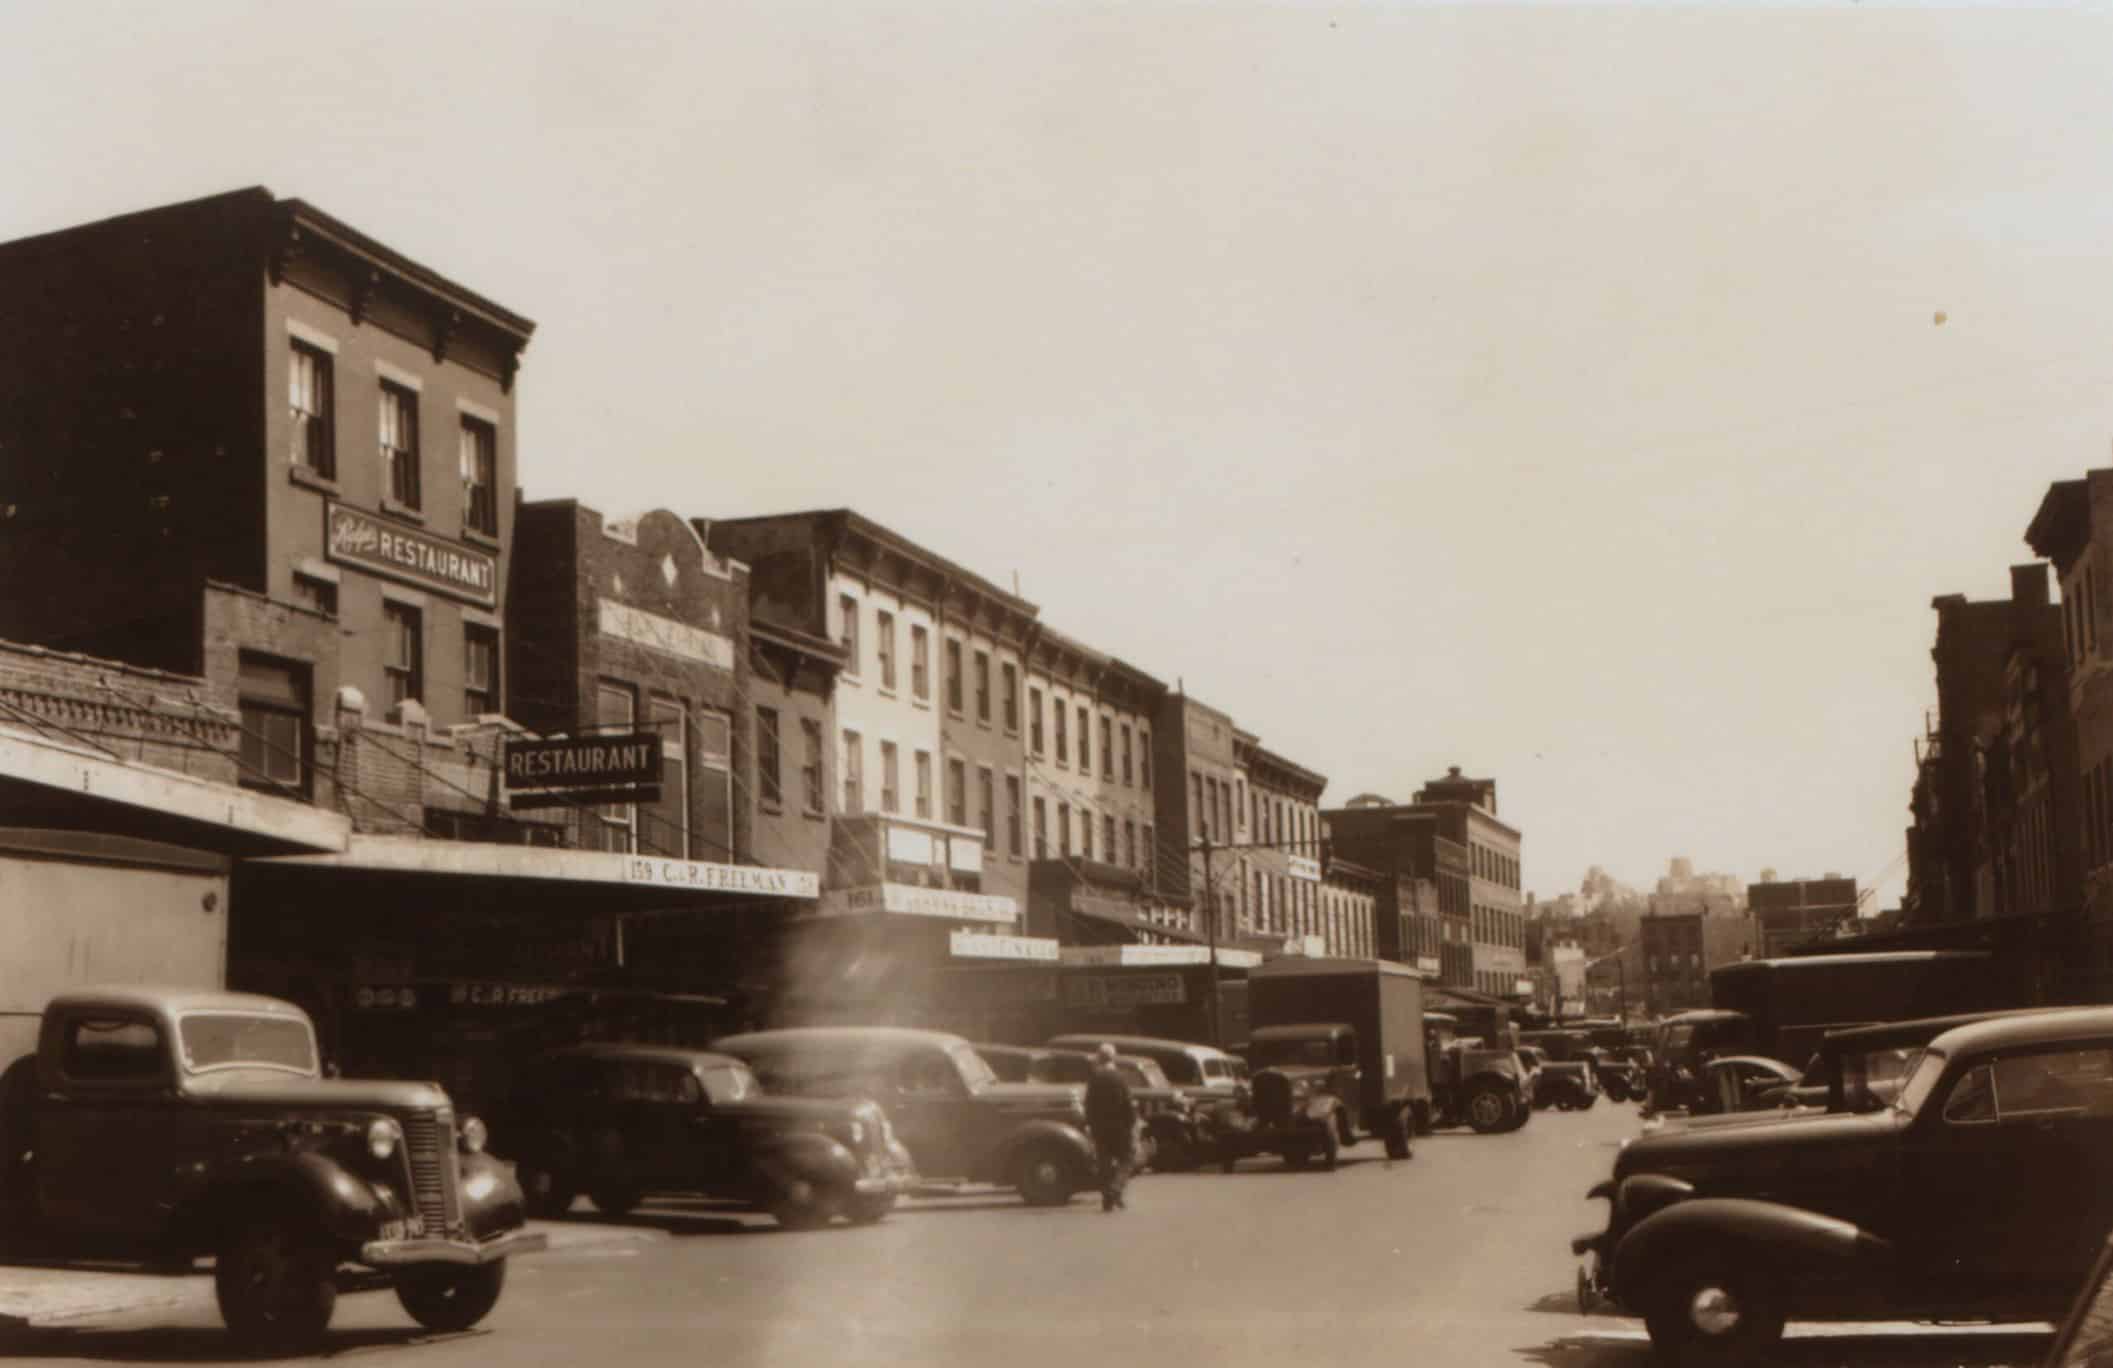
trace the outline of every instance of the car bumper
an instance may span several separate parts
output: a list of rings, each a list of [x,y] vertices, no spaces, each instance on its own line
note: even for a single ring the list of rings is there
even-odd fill
[[[908,1195],[918,1184],[912,1176],[896,1174],[860,1177],[853,1183],[853,1193],[859,1197],[902,1196]]]
[[[518,1229],[485,1241],[415,1238],[370,1241],[361,1246],[360,1263],[382,1268],[431,1264],[478,1265],[490,1263],[515,1255],[540,1251],[547,1247],[547,1236],[542,1233]]]

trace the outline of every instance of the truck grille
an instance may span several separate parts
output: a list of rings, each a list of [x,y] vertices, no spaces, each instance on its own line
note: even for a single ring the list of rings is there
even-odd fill
[[[411,1112],[403,1122],[417,1210],[429,1235],[439,1236],[453,1230],[460,1222],[459,1198],[455,1172],[452,1111],[448,1107],[431,1112]]]

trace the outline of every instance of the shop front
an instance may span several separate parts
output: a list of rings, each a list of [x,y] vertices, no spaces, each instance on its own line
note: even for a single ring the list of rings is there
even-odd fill
[[[810,872],[612,853],[356,835],[343,853],[243,861],[234,872],[234,915],[229,930],[229,983],[298,1001],[315,1015],[329,1062],[346,1075],[432,1077],[474,1105],[504,1094],[520,1061],[541,1048],[588,1039],[650,1040],[694,1045],[757,1023],[771,991],[772,949],[784,924],[815,903],[819,880]]]

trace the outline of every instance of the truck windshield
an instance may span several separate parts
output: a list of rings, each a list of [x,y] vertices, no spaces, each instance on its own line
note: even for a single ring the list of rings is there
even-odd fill
[[[1251,1042],[1249,1056],[1251,1067],[1266,1067],[1282,1065],[1320,1067],[1328,1067],[1334,1063],[1332,1042],[1326,1037],[1319,1038],[1259,1040]]]
[[[254,1067],[278,1069],[314,1077],[318,1072],[313,1037],[306,1021],[287,1017],[240,1013],[188,1013],[180,1019],[179,1036],[185,1070],[195,1073],[219,1068]]]

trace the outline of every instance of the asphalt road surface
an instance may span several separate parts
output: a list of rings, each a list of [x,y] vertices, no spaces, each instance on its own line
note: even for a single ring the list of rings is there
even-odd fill
[[[1569,1237],[1604,1220],[1582,1192],[1608,1170],[1619,1141],[1639,1130],[1635,1108],[1603,1102],[1587,1113],[1540,1112],[1521,1133],[1487,1137],[1449,1132],[1417,1141],[1415,1158],[1390,1165],[1374,1140],[1347,1151],[1337,1172],[1290,1173],[1268,1158],[1244,1162],[1236,1174],[1147,1175],[1132,1185],[1131,1210],[1106,1216],[1090,1193],[1061,1210],[1033,1210],[999,1193],[914,1200],[875,1228],[782,1233],[763,1217],[686,1202],[651,1205],[630,1222],[670,1238],[516,1259],[499,1309],[473,1333],[435,1337],[416,1330],[385,1291],[344,1296],[324,1354],[365,1364],[449,1368],[459,1365],[959,1365],[963,1368],[1075,1368],[1088,1365],[1400,1364],[1642,1368],[1652,1360],[1639,1321],[1577,1314]],[[2032,1365],[2047,1351],[2045,1328],[1793,1327],[1782,1360],[1790,1365]],[[0,1359],[227,1362],[230,1347],[209,1311],[182,1311],[86,1323],[0,1341]]]

